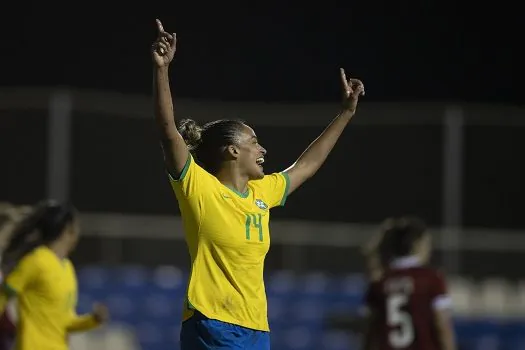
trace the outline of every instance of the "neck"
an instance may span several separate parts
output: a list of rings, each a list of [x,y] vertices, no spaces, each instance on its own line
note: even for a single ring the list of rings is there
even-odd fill
[[[62,240],[58,240],[48,245],[48,248],[56,254],[60,259],[64,259],[68,256],[68,252],[69,250],[65,242],[61,241]]]
[[[241,174],[238,168],[231,166],[225,166],[215,175],[218,180],[224,185],[238,192],[243,193],[247,192],[247,184],[249,180],[248,177]]]

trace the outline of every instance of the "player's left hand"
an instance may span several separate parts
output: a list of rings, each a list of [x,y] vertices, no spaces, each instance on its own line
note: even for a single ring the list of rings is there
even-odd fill
[[[93,305],[92,314],[93,316],[98,323],[104,323],[108,321],[109,319],[109,312],[108,308],[104,305],[100,303],[96,303]]]
[[[340,67],[340,73],[342,86],[343,100],[343,109],[352,113],[355,113],[357,106],[358,100],[360,96],[364,96],[365,92],[363,83],[358,79],[351,78],[347,79],[344,69]]]

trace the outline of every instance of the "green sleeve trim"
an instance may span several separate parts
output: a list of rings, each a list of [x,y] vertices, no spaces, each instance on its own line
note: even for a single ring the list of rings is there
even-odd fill
[[[285,188],[283,196],[280,203],[280,206],[284,206],[286,202],[288,195],[290,185],[290,181],[289,176],[286,171],[281,173],[282,174],[285,180]]]
[[[188,154],[186,162],[179,176],[177,177],[173,177],[168,171],[169,176],[171,179],[171,180],[179,182],[183,180],[184,180],[185,177],[188,171],[192,160],[192,156],[191,153],[188,152]]]
[[[6,283],[5,282],[2,286],[2,287],[9,297],[10,296],[15,296],[17,293],[17,291]]]

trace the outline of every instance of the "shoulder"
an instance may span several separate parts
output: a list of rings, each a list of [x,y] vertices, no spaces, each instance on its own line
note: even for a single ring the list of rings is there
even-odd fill
[[[431,269],[431,274],[432,272],[433,279],[438,286],[446,286],[447,282],[446,283],[446,278],[445,274],[442,270],[438,269]]]
[[[72,278],[76,278],[76,272],[74,264],[72,263],[70,259],[65,259],[64,264],[66,270],[69,276],[72,276]]]
[[[278,181],[282,181],[287,179],[288,175],[286,172],[273,172],[275,173],[265,174],[262,178],[255,180],[251,180],[248,182],[254,185],[263,186],[270,182]]]
[[[39,263],[44,262],[47,258],[45,253],[39,246],[32,251],[26,254],[20,261],[20,263],[28,264]]]
[[[45,268],[48,263],[48,260],[43,252],[38,248],[37,248],[32,251],[28,253],[22,258],[20,260],[17,264],[17,268],[24,272],[39,271]]]
[[[64,261],[65,267],[70,270],[75,271],[75,268],[72,262],[69,258],[66,258]]]
[[[418,288],[423,288],[433,293],[446,290],[446,281],[444,273],[440,270],[430,267],[422,267],[417,270],[413,277],[417,282]]]
[[[186,163],[179,176],[174,177],[168,172],[168,176],[171,182],[180,183],[192,177],[216,178],[205,169],[195,160],[191,154],[189,154]]]
[[[40,270],[55,269],[58,257],[51,250],[44,246],[42,246],[37,248],[28,254],[28,258],[35,264],[37,264]],[[68,259],[64,259],[64,263],[67,264]]]
[[[44,246],[43,246],[35,248],[31,253],[30,253],[36,261],[43,262],[49,262],[56,258],[56,257],[55,253],[51,251],[51,250]]]
[[[187,162],[179,177],[175,178],[168,173],[171,186],[179,200],[186,198],[186,199],[191,197],[196,198],[200,197],[200,195],[208,193],[211,188],[219,187],[219,183],[216,177],[196,163],[192,156],[189,154]]]
[[[419,274],[423,275],[426,277],[431,278],[435,280],[444,280],[445,276],[443,272],[439,269],[434,268],[432,267],[427,266],[419,268]]]
[[[289,184],[289,178],[287,172],[276,172],[264,176],[263,178],[249,181],[248,186],[252,188],[252,190],[256,191],[263,192],[268,195],[276,195],[281,196],[283,192],[286,193],[288,192]]]

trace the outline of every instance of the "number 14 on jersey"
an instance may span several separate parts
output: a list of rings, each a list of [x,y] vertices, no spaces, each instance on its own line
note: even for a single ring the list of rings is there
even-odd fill
[[[251,238],[251,232],[252,228],[256,229],[258,232],[259,243],[263,241],[264,234],[263,233],[262,218],[262,214],[246,214],[245,229],[246,240],[250,240]]]

